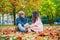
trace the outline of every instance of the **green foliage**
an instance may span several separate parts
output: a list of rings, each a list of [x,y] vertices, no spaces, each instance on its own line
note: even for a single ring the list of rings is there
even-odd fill
[[[18,40],[18,38],[14,37],[13,36],[12,40]]]
[[[2,8],[2,4],[0,2],[0,8]]]
[[[0,40],[9,40],[8,36],[1,36],[0,34]],[[12,37],[12,40],[18,40],[18,38],[14,37]]]
[[[7,40],[7,37],[5,36],[0,36],[0,40]]]
[[[48,15],[53,16],[51,15],[55,16],[55,10],[56,12],[55,4],[52,2],[48,0],[46,0],[42,2],[41,5],[41,10],[40,10],[42,15],[46,15],[47,16]]]
[[[59,18],[60,16],[60,0],[44,0],[41,4],[41,10],[40,11],[42,16],[46,16],[47,17],[49,22],[52,23],[54,23],[54,18]]]

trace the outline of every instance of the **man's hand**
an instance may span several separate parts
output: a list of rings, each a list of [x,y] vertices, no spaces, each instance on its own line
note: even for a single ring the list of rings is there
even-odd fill
[[[23,26],[26,28],[29,28],[30,25],[27,23]]]

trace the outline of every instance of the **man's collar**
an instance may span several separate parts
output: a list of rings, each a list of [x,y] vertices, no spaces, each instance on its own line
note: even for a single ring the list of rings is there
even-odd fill
[[[24,19],[25,17],[24,18],[20,17],[18,18]]]

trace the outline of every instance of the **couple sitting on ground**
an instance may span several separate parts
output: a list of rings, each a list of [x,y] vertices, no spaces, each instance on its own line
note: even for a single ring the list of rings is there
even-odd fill
[[[31,31],[35,32],[39,32],[43,31],[43,25],[39,16],[37,11],[33,11],[32,16],[32,24],[30,25],[28,24],[27,19],[25,16],[25,13],[23,11],[19,11],[19,16],[16,20],[17,28],[22,32],[26,32],[26,31],[30,32]]]

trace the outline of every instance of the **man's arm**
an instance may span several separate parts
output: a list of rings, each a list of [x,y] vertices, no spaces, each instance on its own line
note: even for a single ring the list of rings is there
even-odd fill
[[[22,23],[21,20],[17,18],[16,21],[16,25],[17,25],[19,24],[24,25],[23,21]]]

